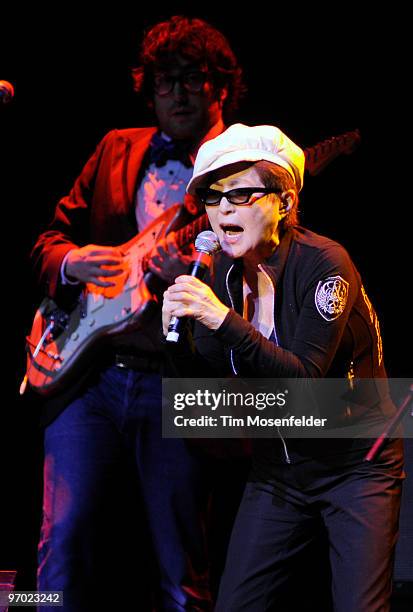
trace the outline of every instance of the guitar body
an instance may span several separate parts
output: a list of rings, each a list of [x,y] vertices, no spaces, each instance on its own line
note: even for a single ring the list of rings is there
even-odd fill
[[[89,283],[81,293],[77,304],[71,312],[64,312],[51,298],[45,298],[36,312],[30,335],[27,339],[27,381],[32,389],[46,396],[53,394],[61,389],[83,372],[103,343],[107,343],[112,337],[137,329],[144,324],[157,308],[159,291],[165,288],[164,282],[151,273],[145,271],[146,258],[156,244],[170,232],[183,224],[188,213],[178,203],[166,211],[141,233],[120,247],[125,254],[125,266],[123,272],[112,280],[117,282],[114,287],[102,288]]]

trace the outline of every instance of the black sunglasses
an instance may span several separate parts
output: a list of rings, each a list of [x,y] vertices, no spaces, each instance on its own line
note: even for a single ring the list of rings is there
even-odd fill
[[[246,187],[244,188],[239,188],[224,192],[219,191],[206,188],[198,188],[195,190],[198,197],[204,205],[211,206],[218,206],[223,196],[232,204],[241,205],[252,205],[255,201],[259,199],[264,195],[272,193],[281,193],[281,190],[277,190],[273,188],[253,187]],[[252,200],[253,194],[261,194],[259,196]]]
[[[192,70],[194,71],[189,71],[182,74],[173,76],[165,73],[157,74],[154,77],[154,89],[157,94],[161,96],[169,95],[174,89],[176,82],[179,82],[189,93],[199,93],[207,80],[209,73],[201,70]]]

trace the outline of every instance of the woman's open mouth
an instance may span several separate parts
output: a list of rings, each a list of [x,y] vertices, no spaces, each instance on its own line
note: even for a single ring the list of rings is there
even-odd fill
[[[225,237],[225,241],[229,244],[233,244],[239,240],[242,237],[244,230],[241,226],[233,224],[221,224],[220,227],[223,232]]]

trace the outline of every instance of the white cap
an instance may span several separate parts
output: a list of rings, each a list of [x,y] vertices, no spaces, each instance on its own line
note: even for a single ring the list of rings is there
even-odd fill
[[[264,160],[277,164],[288,171],[294,180],[298,191],[302,189],[304,172],[305,156],[303,150],[293,142],[277,127],[268,125],[254,126],[247,126],[239,123],[233,125],[216,137],[206,142],[199,148],[195,162],[193,176],[187,186],[188,193],[194,194],[197,187],[205,185],[205,176],[218,169],[237,162],[246,161],[254,162]]]

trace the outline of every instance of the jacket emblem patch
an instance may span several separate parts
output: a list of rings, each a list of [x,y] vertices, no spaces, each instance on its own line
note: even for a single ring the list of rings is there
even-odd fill
[[[315,304],[319,313],[325,320],[330,321],[337,319],[343,312],[347,303],[349,283],[340,276],[336,275],[325,279],[318,283],[315,294]]]

